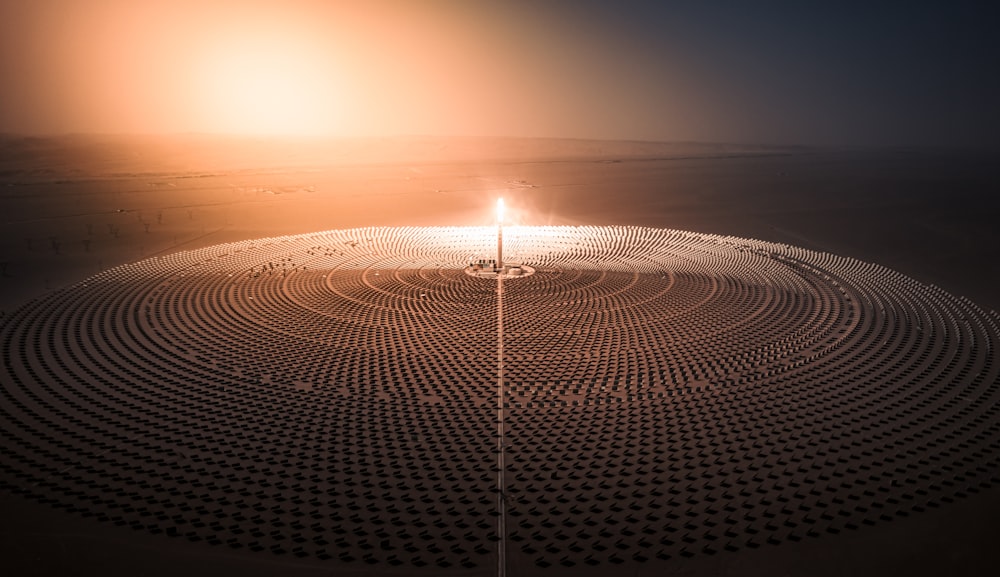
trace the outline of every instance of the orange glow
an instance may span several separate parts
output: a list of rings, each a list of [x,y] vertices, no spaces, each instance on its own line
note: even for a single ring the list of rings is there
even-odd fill
[[[503,224],[504,219],[505,207],[503,198],[502,197],[497,200],[496,212],[498,224]]]
[[[344,94],[338,90],[338,81],[344,76],[306,42],[289,31],[284,34],[232,34],[213,41],[201,63],[202,76],[198,86],[194,87],[199,96],[198,105],[211,120],[215,130],[230,133],[275,134],[318,134],[336,132],[345,108]]]
[[[15,132],[65,132],[299,134],[341,137],[419,135],[612,137],[648,123],[648,117],[632,113],[639,97],[655,102],[658,119],[663,115],[663,102],[653,90],[637,89],[619,77],[616,49],[600,49],[588,31],[572,25],[547,3],[469,2],[462,0],[148,0],[39,0],[30,2],[0,2],[0,18],[10,33],[0,37],[0,128]]]

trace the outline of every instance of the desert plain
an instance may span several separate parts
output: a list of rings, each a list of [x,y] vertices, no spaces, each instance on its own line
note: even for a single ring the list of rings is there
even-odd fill
[[[877,263],[971,300],[987,310],[1000,308],[1000,278],[999,179],[995,152],[942,149],[876,149],[566,140],[409,137],[342,141],[229,138],[189,135],[170,137],[69,136],[56,138],[0,138],[0,309],[5,320],[16,308],[112,267],[147,258],[239,240],[369,226],[470,226],[491,224],[493,199],[504,196],[517,223],[528,225],[635,225],[743,237],[788,244]],[[678,575],[986,574],[1000,559],[995,553],[1000,494],[995,487],[933,510],[856,531],[768,547],[671,561]],[[2,559],[13,575],[321,574],[330,570],[321,563],[272,557],[151,535],[78,517],[3,494]],[[553,566],[549,574],[578,572]]]

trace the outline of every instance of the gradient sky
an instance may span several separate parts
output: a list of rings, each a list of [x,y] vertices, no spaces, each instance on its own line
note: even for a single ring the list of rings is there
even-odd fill
[[[520,136],[802,144],[993,146],[1000,124],[1000,52],[998,11],[984,2],[771,2],[522,0],[243,0],[0,0],[0,133],[128,132],[304,133],[340,136],[416,134]]]

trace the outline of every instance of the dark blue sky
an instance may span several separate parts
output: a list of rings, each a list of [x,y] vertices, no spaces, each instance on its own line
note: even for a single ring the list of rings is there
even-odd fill
[[[687,91],[715,114],[704,123],[707,132],[734,139],[795,142],[905,144],[993,144],[1000,120],[1000,13],[986,2],[634,2],[628,3],[586,2],[584,26],[616,36],[628,46],[621,54],[647,54],[644,64],[656,88],[670,87],[673,77],[681,80],[680,91]],[[571,2],[561,2],[555,18],[570,12]],[[674,75],[675,65],[683,71]]]
[[[1000,126],[1000,42],[996,41],[1000,14],[986,2],[750,2],[531,0],[373,0],[366,2],[303,0],[151,0],[139,3],[122,0],[0,1],[0,131],[28,133],[97,132],[311,132],[340,136],[408,134],[528,136],[810,144],[992,146]]]

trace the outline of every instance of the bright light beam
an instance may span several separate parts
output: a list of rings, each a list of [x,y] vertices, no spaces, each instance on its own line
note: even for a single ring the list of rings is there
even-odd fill
[[[502,197],[498,198],[496,207],[497,223],[502,224],[504,219],[505,205]]]

